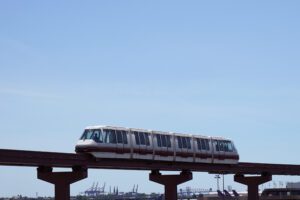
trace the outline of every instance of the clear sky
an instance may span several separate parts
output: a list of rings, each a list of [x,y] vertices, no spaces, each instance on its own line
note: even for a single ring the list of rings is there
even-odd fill
[[[0,1],[0,122],[0,148],[69,152],[74,152],[74,145],[85,127],[89,125],[105,124],[226,137],[233,139],[240,153],[241,161],[253,162],[290,163],[300,164],[299,152],[300,128],[300,24],[300,1],[174,1]],[[148,181],[148,172],[101,170],[90,170],[89,178],[73,185],[71,194],[77,194],[92,185],[94,181],[105,182],[110,186],[118,185],[120,191],[129,191],[136,183],[143,192],[162,192],[162,186]],[[0,167],[0,196],[8,196],[16,194],[35,196],[37,191],[40,195],[53,195],[53,187],[49,184],[36,179],[36,168],[22,168]],[[216,182],[212,175],[201,173],[194,173],[194,180],[180,187],[190,186],[200,188],[216,188]],[[232,182],[232,176],[226,176],[227,183],[240,190],[245,190],[243,186]],[[275,177],[275,181],[300,180],[296,177]]]

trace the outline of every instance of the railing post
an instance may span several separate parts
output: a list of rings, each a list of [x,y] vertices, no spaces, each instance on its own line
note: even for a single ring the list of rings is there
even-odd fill
[[[258,190],[259,185],[272,180],[272,176],[273,175],[265,173],[267,174],[263,174],[260,176],[250,176],[246,177],[243,175],[235,175],[234,177],[234,181],[248,186],[248,200],[259,200],[259,188]]]
[[[158,170],[154,170],[150,173],[149,178],[150,180],[157,183],[161,184],[165,186],[165,200],[177,200],[177,185],[188,181],[192,179],[192,173],[189,171],[183,171],[178,175],[162,175]]]
[[[55,188],[55,200],[70,200],[70,184],[74,183],[87,177],[87,169],[79,167],[74,167],[72,172],[52,172],[52,167],[38,167],[37,169],[38,175],[38,179],[54,184]]]

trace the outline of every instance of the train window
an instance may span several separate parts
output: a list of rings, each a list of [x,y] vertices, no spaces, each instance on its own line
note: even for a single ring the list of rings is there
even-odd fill
[[[109,138],[109,143],[116,144],[117,141],[116,138],[115,130],[110,130],[110,138],[109,136],[110,140]]]
[[[143,132],[139,132],[140,142],[141,145],[145,145],[145,137]]]
[[[205,139],[200,139],[201,143],[202,150],[206,150],[206,148]]]
[[[162,146],[164,147],[168,146],[166,144],[166,135],[161,135],[162,142]]]
[[[122,131],[123,138],[123,142],[124,144],[128,144],[127,136],[127,132],[126,131]]]
[[[148,133],[144,133],[145,135],[145,141],[147,146],[150,146],[149,135]]]
[[[157,141],[158,148],[159,147],[163,146],[161,144],[161,138],[159,134],[156,135]]]
[[[122,132],[119,130],[116,131],[117,137],[117,143],[122,144],[123,143]]]
[[[91,139],[93,134],[93,130],[90,129],[86,129],[83,134],[81,138],[81,140],[90,139]]]
[[[197,145],[199,150],[205,150],[209,151],[210,149],[209,144],[209,140],[207,139],[201,139],[197,138]]]
[[[191,138],[186,137],[187,147],[189,149],[191,149]]]
[[[225,152],[229,152],[228,143],[227,141],[223,141],[224,150]]]
[[[210,150],[209,141],[208,139],[205,139],[206,149],[208,152]]]
[[[219,144],[219,142],[218,141],[214,141],[215,145],[216,151],[220,151]]]
[[[110,134],[109,130],[105,129],[103,130],[104,138],[104,143],[109,143],[109,134]]]
[[[140,144],[140,140],[139,137],[138,132],[134,132],[136,144],[139,145]]]
[[[229,152],[233,152],[233,147],[232,142],[228,141],[227,142],[228,150]]]
[[[105,129],[103,130],[104,138],[104,142],[107,143],[115,144],[117,143],[117,139],[116,135],[115,130]]]
[[[218,141],[219,145],[219,149],[220,151],[224,151],[224,145],[223,141]]]
[[[94,136],[92,136],[94,141],[98,143],[103,143],[103,136],[101,130],[94,130],[93,135]]]
[[[197,146],[198,150],[201,150],[201,146],[200,139],[198,138],[196,138]]]
[[[187,142],[185,137],[181,137],[182,141],[182,148],[187,148]]]
[[[168,138],[166,138],[167,142],[167,147],[171,147],[171,143],[170,136],[169,135],[165,136]]]
[[[182,141],[181,137],[179,137],[177,136],[178,147],[181,148],[182,148],[183,144],[182,146]]]

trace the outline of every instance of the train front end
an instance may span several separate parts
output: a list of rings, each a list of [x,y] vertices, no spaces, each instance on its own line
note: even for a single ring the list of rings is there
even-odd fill
[[[99,144],[97,141],[101,132],[101,130],[93,127],[87,127],[84,131],[84,132],[77,143],[75,147],[76,154],[77,153],[82,153],[95,151],[98,148]]]

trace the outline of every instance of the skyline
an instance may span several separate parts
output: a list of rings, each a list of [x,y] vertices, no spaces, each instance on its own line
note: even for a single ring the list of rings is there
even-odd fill
[[[256,162],[299,164],[298,153],[300,106],[300,62],[299,58],[300,48],[299,1],[280,2],[276,1],[233,2],[217,2],[146,1],[92,1],[85,3],[78,1],[67,2],[53,1],[28,1],[24,2],[8,1],[0,1],[0,137],[0,148],[65,152],[74,152],[75,144],[86,126],[103,124],[225,137],[233,140],[239,152],[241,161]],[[0,196],[12,196],[18,193],[32,197],[37,192],[43,196],[53,196],[53,185],[37,180],[35,168],[0,167]],[[95,181],[111,183],[109,185],[120,185],[120,190],[128,190],[134,184],[139,184],[142,191],[149,192],[163,192],[163,187],[148,180],[148,172],[140,172],[112,170],[89,170],[89,178],[72,185],[71,192],[74,196]],[[178,187],[192,186],[209,188],[217,186],[212,174],[195,173],[193,180]],[[227,176],[228,183],[238,190],[245,190],[244,186],[233,182],[232,176]],[[298,181],[299,177],[275,177],[275,181],[282,180]],[[125,181],[121,183],[117,181],[120,177]]]

